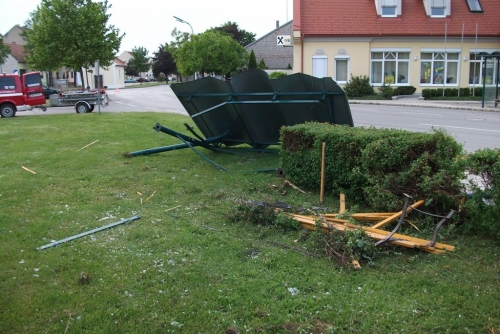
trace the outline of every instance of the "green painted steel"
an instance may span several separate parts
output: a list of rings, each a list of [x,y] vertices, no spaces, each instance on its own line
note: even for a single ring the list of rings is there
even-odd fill
[[[228,82],[211,77],[207,77],[194,81],[171,85],[172,89],[196,125],[202,135],[198,135],[192,128],[186,125],[187,129],[198,139],[183,135],[175,131],[158,125],[154,129],[176,137],[180,134],[187,143],[129,153],[130,156],[149,154],[195,146],[200,146],[210,149],[220,149],[221,145],[230,146],[245,144],[256,150],[261,150],[271,145],[279,145],[280,129],[284,126],[291,126],[307,122],[318,122],[354,126],[347,96],[341,87],[330,78],[318,78],[299,73],[276,79],[270,79],[268,74],[261,70],[251,70],[240,73]]]

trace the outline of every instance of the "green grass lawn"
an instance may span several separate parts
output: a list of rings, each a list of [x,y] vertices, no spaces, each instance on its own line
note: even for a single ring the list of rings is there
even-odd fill
[[[491,241],[458,234],[450,227],[443,228],[439,240],[456,246],[456,252],[434,255],[408,249],[385,247],[371,263],[361,261],[362,270],[356,271],[329,260],[307,245],[305,230],[287,231],[231,220],[241,200],[280,201],[301,207],[326,206],[331,213],[339,210],[338,194],[327,194],[324,203],[319,203],[319,191],[309,188],[307,195],[285,186],[275,173],[258,173],[254,171],[279,166],[279,155],[253,153],[229,154],[198,150],[230,172],[222,172],[189,149],[129,158],[124,153],[178,143],[175,139],[152,129],[156,122],[183,132],[185,122],[194,124],[189,118],[181,115],[153,113],[91,114],[25,116],[0,120],[0,333],[496,333],[500,332],[500,255],[498,244]],[[141,219],[43,250],[37,247],[136,215]],[[428,236],[431,225],[419,227]],[[307,249],[309,253],[294,251]]]

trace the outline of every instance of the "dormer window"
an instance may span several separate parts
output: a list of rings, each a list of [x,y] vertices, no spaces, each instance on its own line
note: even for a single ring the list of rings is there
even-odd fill
[[[382,16],[396,16],[396,1],[394,0],[382,0],[382,12]]]
[[[375,0],[377,14],[383,17],[396,17],[401,14],[401,0]]]
[[[468,7],[470,12],[483,12],[482,7],[479,0],[467,0]]]
[[[431,17],[442,17],[446,16],[446,7],[445,0],[432,0],[431,9]]]

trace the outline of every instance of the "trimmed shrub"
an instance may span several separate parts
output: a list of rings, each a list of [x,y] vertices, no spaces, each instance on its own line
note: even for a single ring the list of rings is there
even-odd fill
[[[270,79],[276,79],[284,77],[288,75],[286,72],[276,71],[277,72],[273,72],[269,75]]]
[[[253,50],[252,49],[249,57],[248,68],[249,69],[257,69],[257,63],[255,54]]]
[[[471,92],[470,88],[466,87],[467,88],[460,88],[460,96],[465,97],[471,96]]]
[[[387,85],[384,83],[379,89],[382,94],[385,98],[389,99],[393,98],[391,97],[397,94],[395,94],[395,89],[393,88],[389,85]]]
[[[469,174],[474,176],[475,181],[469,181],[470,197],[466,202],[464,208],[470,222],[462,227],[467,231],[471,231],[478,234],[486,236],[492,236],[500,240],[500,149],[482,149],[470,154],[466,158],[466,169]]]
[[[428,206],[437,210],[446,210],[450,207],[457,208],[459,200],[463,193],[460,181],[463,175],[463,169],[458,163],[457,157],[462,151],[462,146],[443,131],[437,131],[433,133],[418,133],[400,130],[351,127],[319,123],[308,123],[283,128],[281,134],[282,148],[280,152],[281,167],[289,179],[294,183],[303,187],[317,189],[320,183],[321,145],[326,142],[326,165],[325,180],[326,190],[337,194],[343,192],[354,201],[368,203],[372,208],[383,211],[401,210],[401,195],[405,193],[417,199],[425,199]]]
[[[373,87],[370,83],[369,77],[365,75],[363,76],[358,76],[354,77],[351,73],[351,80],[347,83],[345,85],[344,89],[348,97],[359,97],[367,95],[373,95],[374,91]]]
[[[399,87],[394,87],[394,94],[392,95],[411,95],[415,93],[416,89],[416,87],[412,86],[397,86]]]

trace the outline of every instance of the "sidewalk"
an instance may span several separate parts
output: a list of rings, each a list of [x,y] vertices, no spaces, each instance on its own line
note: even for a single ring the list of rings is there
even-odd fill
[[[434,100],[421,100],[417,97],[402,97],[395,100],[349,100],[349,104],[364,104],[381,105],[404,106],[409,107],[432,108],[454,109],[463,110],[483,111],[496,112],[500,112],[500,105],[496,109],[493,105],[489,106],[481,107],[482,103],[481,101],[452,101],[448,100],[444,101]]]

